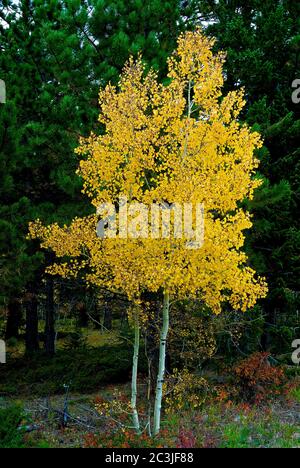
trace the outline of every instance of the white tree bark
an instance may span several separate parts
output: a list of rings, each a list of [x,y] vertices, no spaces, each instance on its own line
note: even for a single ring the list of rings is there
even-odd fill
[[[135,430],[139,435],[140,431],[140,427],[139,418],[137,407],[137,385],[138,363],[139,354],[140,336],[140,330],[138,317],[138,313],[136,311],[134,321],[134,330],[135,334],[134,341],[134,349],[132,369],[132,375],[131,398],[131,405],[132,411],[133,425]]]
[[[154,436],[158,434],[160,430],[161,414],[162,401],[163,391],[163,386],[165,374],[166,348],[167,337],[169,329],[169,312],[170,302],[169,293],[165,291],[164,295],[163,312],[163,320],[160,338],[159,362],[159,366],[157,378],[156,393],[155,399],[153,431]]]

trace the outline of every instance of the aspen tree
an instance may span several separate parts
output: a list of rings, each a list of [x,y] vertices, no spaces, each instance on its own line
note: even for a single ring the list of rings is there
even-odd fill
[[[153,421],[153,434],[157,436],[160,427],[165,361],[171,300],[186,298],[200,298],[216,315],[222,311],[222,304],[229,304],[233,309],[245,311],[254,306],[258,298],[266,296],[267,287],[263,278],[258,278],[247,263],[247,256],[243,251],[244,231],[252,226],[250,214],[242,208],[242,201],[252,198],[254,191],[262,182],[254,175],[259,163],[253,152],[263,144],[258,134],[239,122],[239,115],[245,103],[242,89],[222,96],[224,53],[214,54],[212,50],[214,42],[199,30],[180,35],[177,49],[168,61],[168,85],[160,84],[154,71],[146,73],[141,57],[137,60],[130,59],[124,69],[118,87],[110,85],[100,92],[101,111],[98,122],[106,129],[100,137],[93,134],[82,140],[77,151],[82,157],[78,171],[84,182],[84,192],[90,199],[96,211],[107,202],[116,207],[115,220],[119,229],[115,236],[99,237],[96,232],[98,214],[74,219],[71,225],[61,227],[57,224],[45,226],[38,220],[29,226],[31,237],[42,239],[42,246],[55,252],[57,260],[47,271],[65,277],[81,277],[93,285],[123,292],[138,306],[143,291],[159,292],[163,295],[162,320],[159,350],[159,361]],[[204,206],[204,245],[191,244],[189,236],[184,231],[182,236],[145,236],[145,225],[141,228],[143,235],[133,236],[130,229],[124,235],[124,209],[120,197],[131,203],[141,203],[145,206],[169,204]],[[139,430],[136,409],[136,372],[134,372],[132,401],[135,427]],[[139,335],[139,322],[135,319],[136,333],[134,360],[136,366]],[[127,211],[129,225],[134,217]],[[176,223],[171,215],[172,228]],[[150,233],[150,216],[147,227]]]

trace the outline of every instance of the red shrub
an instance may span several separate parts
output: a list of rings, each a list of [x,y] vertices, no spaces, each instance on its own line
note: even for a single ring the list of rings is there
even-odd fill
[[[241,362],[233,369],[240,391],[240,395],[243,400],[259,403],[266,399],[267,397],[278,393],[278,386],[282,384],[284,379],[284,371],[279,367],[272,367],[269,361],[270,353],[255,353]]]
[[[195,448],[196,442],[196,438],[193,433],[193,431],[184,429],[185,428],[181,428],[179,432],[177,446],[177,448]]]

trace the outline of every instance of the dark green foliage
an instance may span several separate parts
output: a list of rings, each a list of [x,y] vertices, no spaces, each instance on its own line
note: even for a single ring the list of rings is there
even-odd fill
[[[64,384],[69,385],[72,392],[80,392],[84,393],[95,392],[105,384],[123,382],[129,380],[132,363],[132,348],[129,343],[116,346],[104,346],[100,348],[81,348],[74,350],[67,350],[57,351],[56,355],[51,360],[43,355],[33,356],[29,359],[24,358],[11,361],[5,366],[0,366],[0,395],[17,395],[24,394],[45,396],[64,393]],[[145,366],[144,361],[141,356],[140,367],[141,371]]]
[[[146,62],[164,75],[166,58],[174,47],[179,33],[183,26],[180,16],[180,1],[172,0],[163,3],[159,0],[118,0],[113,2],[109,0],[23,0],[17,1],[5,0],[0,9],[0,79],[5,80],[7,92],[6,104],[0,104],[0,303],[12,310],[11,303],[18,299],[24,299],[29,292],[41,297],[41,286],[49,259],[37,243],[26,239],[29,222],[38,218],[47,224],[55,221],[68,224],[74,217],[89,214],[90,206],[81,194],[81,181],[75,172],[78,165],[78,159],[74,152],[80,136],[87,136],[91,130],[99,131],[97,125],[99,89],[110,81],[116,83],[123,67],[130,54],[136,55],[141,52]],[[49,355],[53,354],[54,316],[47,308],[51,322],[46,331],[45,347]],[[81,295],[84,302],[85,289],[81,288]]]
[[[68,334],[66,338],[66,341],[64,347],[67,350],[86,349],[87,347],[87,341],[81,329],[82,328],[76,327],[75,331]]]
[[[21,408],[17,405],[13,405],[9,407],[4,409],[0,409],[0,448],[24,448],[23,439],[24,432],[20,428],[20,424],[23,418],[23,413]]]
[[[180,16],[180,0],[168,0],[163,2],[159,0],[118,0],[114,1],[106,0],[90,2],[93,6],[93,13],[89,21],[89,32],[94,39],[94,46],[96,50],[95,59],[96,64],[95,75],[105,83],[109,81],[116,82],[120,71],[130,54],[136,56],[139,52],[143,53],[144,60],[163,76],[166,69],[166,60],[171,50],[175,47],[177,37],[182,27],[182,20]]]
[[[40,217],[46,224],[55,221],[66,223],[76,216],[86,214],[89,208],[80,193],[81,182],[75,173],[78,163],[74,150],[78,143],[79,136],[88,134],[96,126],[98,111],[98,89],[110,81],[117,82],[119,74],[130,54],[143,53],[145,61],[163,74],[166,58],[173,48],[182,25],[180,18],[180,2],[176,0],[164,2],[157,0],[118,0],[114,2],[107,0],[46,0],[21,0],[17,2],[5,0],[0,11],[0,78],[6,81],[7,103],[0,106],[0,262],[1,282],[0,298],[5,304],[13,297],[20,294],[30,281],[34,280],[43,273],[45,265],[44,255],[37,245],[25,240],[29,221]]]
[[[245,357],[260,349],[260,343],[264,328],[265,320],[263,311],[261,307],[255,305],[254,309],[242,315],[240,313],[232,312],[228,312],[219,317],[215,318],[217,348],[218,352],[215,360],[217,365],[220,356],[222,356],[222,365],[232,364],[243,355]]]

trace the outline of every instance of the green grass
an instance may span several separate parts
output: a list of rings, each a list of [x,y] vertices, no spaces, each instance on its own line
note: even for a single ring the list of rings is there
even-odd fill
[[[24,433],[20,429],[20,425],[24,417],[22,409],[17,405],[13,405],[6,408],[0,409],[0,448],[24,448]]]
[[[128,446],[132,447],[209,448],[300,448],[300,426],[296,424],[299,413],[299,407],[297,401],[280,399],[263,407],[251,406],[232,403],[228,405],[220,402],[213,402],[196,410],[177,411],[163,416],[162,421],[162,430],[158,439],[150,439],[144,431],[141,439],[129,429],[125,432],[118,430],[118,426],[110,419],[95,417],[91,424],[97,428],[93,436],[97,442],[97,446],[119,448]],[[0,411],[0,436],[4,441],[4,446],[37,447],[41,448],[72,447],[84,447],[86,439],[89,434],[89,429],[70,422],[67,428],[62,429],[58,424],[57,415],[54,410],[63,406],[64,395],[51,397],[51,410],[47,417],[46,425],[43,413],[35,411],[39,406],[39,401],[31,397],[20,401],[18,406],[11,400],[2,399],[0,403],[5,407],[10,401],[10,407]],[[95,409],[95,397],[98,395],[106,399],[112,396],[114,390],[112,386],[106,386],[94,395],[70,394],[69,408],[70,414],[76,419],[91,416]],[[23,418],[21,426],[25,425],[24,418],[20,409],[21,405],[26,407],[26,420],[37,425],[40,429],[24,436],[17,428]],[[120,394],[129,398],[130,383],[114,386]],[[131,425],[130,415],[127,415],[129,427]],[[122,419],[125,425],[127,421]]]
[[[223,435],[223,439],[220,445],[223,448],[285,448],[300,447],[300,441],[298,432],[299,428],[287,424],[283,424],[276,421],[270,422],[261,421],[256,424],[250,424],[246,419],[243,423],[237,424],[231,423],[224,427]]]
[[[295,399],[299,404],[300,402],[300,387],[296,388],[294,388],[291,392],[291,397]]]

